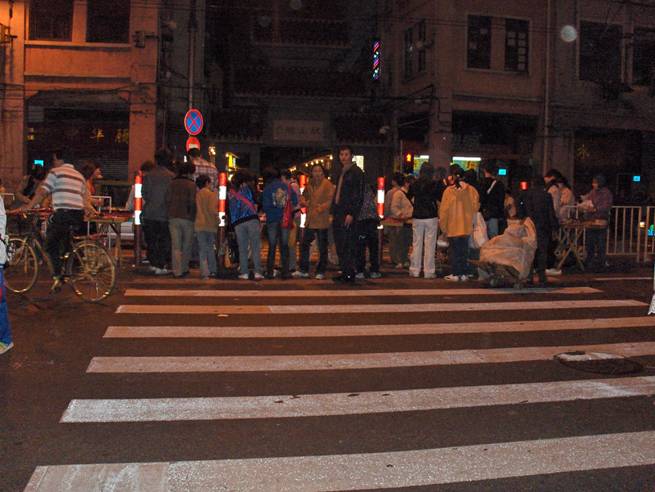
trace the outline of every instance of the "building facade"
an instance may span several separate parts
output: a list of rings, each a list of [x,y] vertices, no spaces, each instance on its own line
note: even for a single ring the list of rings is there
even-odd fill
[[[209,0],[208,5],[207,27],[208,41],[206,63],[211,91],[211,111],[208,137],[215,146],[220,160],[227,154],[237,156],[236,164],[258,172],[267,165],[288,169],[319,160],[331,168],[330,156],[338,145],[349,144],[362,156],[364,166],[373,177],[381,173],[388,160],[389,137],[380,131],[386,124],[385,115],[372,102],[374,87],[371,78],[371,51],[375,33],[375,2],[336,0],[328,3],[317,0],[265,0],[244,2],[235,0]]]
[[[48,165],[52,148],[67,148],[73,160],[92,159],[102,166],[106,178],[126,181],[144,160],[152,159],[156,147],[158,54],[159,50],[159,0],[116,0],[109,2],[98,0],[54,0],[0,1],[0,19],[5,35],[0,48],[0,172],[7,183],[16,183],[35,163]]]
[[[596,0],[544,0],[539,2],[467,0],[447,2],[425,2],[410,0],[382,1],[379,28],[383,44],[382,92],[393,98],[396,154],[426,154],[437,166],[447,166],[456,156],[475,159],[459,161],[472,167],[491,159],[508,170],[508,178],[516,182],[554,166],[574,181],[587,184],[593,174],[603,171],[617,190],[627,187],[634,193],[634,186],[627,184],[627,178],[647,181],[652,171],[655,100],[652,96],[654,48],[653,37],[655,6],[652,2],[611,2]]]

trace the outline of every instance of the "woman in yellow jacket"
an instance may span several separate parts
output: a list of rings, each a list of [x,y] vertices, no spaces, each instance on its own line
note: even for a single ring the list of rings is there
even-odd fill
[[[468,280],[467,274],[468,270],[468,257],[469,237],[473,230],[473,223],[474,215],[479,211],[479,196],[477,190],[462,180],[464,173],[460,166],[453,165],[450,170],[453,184],[445,189],[439,209],[439,221],[441,230],[447,235],[449,242],[449,257],[452,273],[444,278],[450,281],[464,281]]]

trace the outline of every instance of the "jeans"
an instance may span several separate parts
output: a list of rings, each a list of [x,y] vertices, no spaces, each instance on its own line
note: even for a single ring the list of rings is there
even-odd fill
[[[6,298],[6,288],[4,282],[4,272],[2,267],[0,267],[0,287],[1,291],[0,310],[0,342],[6,344],[12,343],[12,337],[10,323],[8,315],[8,310]]]
[[[252,258],[254,271],[257,275],[262,273],[261,260],[261,232],[259,220],[250,220],[240,223],[234,227],[238,245],[239,261],[239,273],[244,275],[249,273],[249,253]]]
[[[324,274],[326,270],[328,261],[328,229],[305,229],[304,236],[301,246],[301,252],[300,271],[306,273],[309,271],[310,255],[310,247],[315,238],[317,239],[319,252],[319,261],[317,266],[316,273]]]
[[[289,274],[289,248],[288,244],[289,234],[289,229],[283,228],[281,226],[281,222],[276,222],[267,224],[267,232],[269,244],[269,248],[267,262],[267,272],[269,276],[273,275],[275,263],[275,258],[276,248],[279,242],[280,251],[282,275],[285,276]]]
[[[171,257],[171,238],[169,229],[169,225],[168,221],[144,220],[143,228],[147,250],[147,258],[151,266],[157,268],[165,268],[169,262]]]
[[[356,268],[358,273],[364,273],[366,265],[366,249],[368,248],[369,252],[370,268],[370,272],[374,272],[379,273],[379,243],[377,225],[376,220],[366,220],[357,222],[357,238],[356,261]]]
[[[450,246],[449,249],[450,256],[451,274],[458,276],[468,275],[467,274],[469,270],[467,262],[468,258],[469,240],[469,236],[459,236],[455,237],[448,237]]]
[[[217,264],[215,248],[217,233],[208,231],[196,231],[196,235],[198,247],[198,253],[201,278],[206,278],[217,273]]]
[[[411,259],[411,263],[409,271],[412,276],[419,276],[423,266],[424,276],[433,276],[435,273],[435,258],[438,228],[438,218],[432,218],[428,219],[413,219],[413,243]]]
[[[606,250],[607,232],[607,228],[599,229],[594,229],[590,228],[585,230],[586,236],[586,267],[592,267],[603,268],[605,265]],[[596,259],[596,265],[594,265],[595,261]]]
[[[67,210],[61,209],[54,212],[49,221],[46,236],[45,249],[51,260],[53,267],[53,272],[54,276],[60,276],[62,272],[62,256],[71,251],[71,246],[70,242],[71,230],[76,234],[82,225],[84,216],[83,210]]]
[[[294,228],[289,230],[289,238],[288,242],[289,248],[289,270],[294,271],[297,269],[298,242],[300,230],[300,219],[294,219]]]
[[[533,265],[535,270],[538,275],[540,282],[544,282],[547,280],[545,272],[547,266],[549,245],[551,241],[551,235],[538,232],[537,233],[537,249],[536,251]]]
[[[357,244],[357,238],[356,223],[353,221],[348,228],[344,225],[345,215],[341,214],[335,214],[333,222],[333,232],[342,276],[350,278],[354,277],[355,273],[355,259]]]
[[[497,218],[491,218],[486,221],[486,223],[488,239],[490,239],[494,237],[499,235],[499,219]]]
[[[169,227],[171,242],[173,272],[174,276],[181,276],[189,272],[189,263],[192,253],[194,229],[194,223],[190,220],[178,218],[171,218],[169,221]]]

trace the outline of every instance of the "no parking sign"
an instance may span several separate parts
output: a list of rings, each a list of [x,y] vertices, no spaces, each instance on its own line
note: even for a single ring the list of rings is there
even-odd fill
[[[190,136],[194,136],[199,135],[202,131],[204,124],[203,116],[199,110],[191,108],[193,109],[189,109],[184,118],[184,125],[187,132]]]

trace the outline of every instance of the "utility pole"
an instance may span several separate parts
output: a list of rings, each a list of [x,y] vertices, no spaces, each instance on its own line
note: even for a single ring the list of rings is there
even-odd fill
[[[188,58],[188,109],[192,109],[194,102],[195,69],[196,61],[196,46],[197,30],[198,26],[196,14],[196,0],[190,0],[190,13],[188,27],[188,45],[189,49]]]

